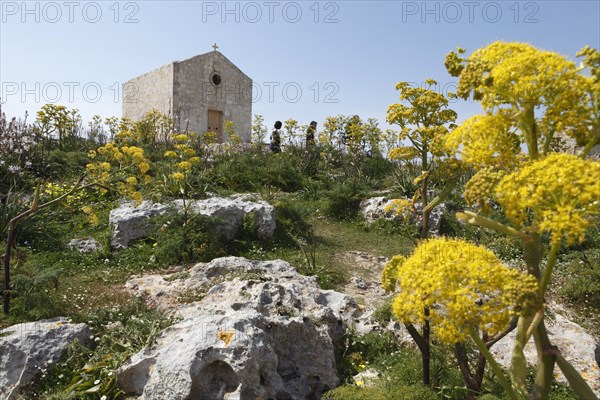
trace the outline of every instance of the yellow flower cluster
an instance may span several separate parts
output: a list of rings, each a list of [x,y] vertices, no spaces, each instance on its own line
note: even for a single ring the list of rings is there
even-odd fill
[[[391,212],[397,217],[404,221],[408,221],[410,217],[412,212],[414,212],[414,207],[412,201],[405,199],[394,199],[388,205],[384,207],[384,211],[387,213]]]
[[[50,182],[46,183],[42,191],[42,195],[47,196],[49,201],[57,198],[69,192],[73,189],[73,185],[59,184]],[[84,200],[85,194],[80,191],[76,191],[68,196],[67,195],[63,202],[68,208],[77,207]]]
[[[475,100],[480,100],[484,109],[493,112],[506,105],[513,114],[512,118],[524,137],[531,153],[541,139],[550,141],[555,132],[562,132],[574,138],[582,145],[588,142],[594,134],[594,130],[589,129],[590,123],[589,118],[597,119],[597,107],[592,106],[588,95],[593,89],[593,84],[572,61],[557,53],[541,50],[525,43],[508,42],[495,42],[476,51],[466,60],[459,56],[464,50],[447,55],[446,66],[453,76],[460,76],[457,92],[458,96],[465,99],[472,95]],[[537,127],[532,127],[535,118]],[[544,110],[539,112],[534,109]]]
[[[207,145],[219,142],[220,138],[220,135],[216,132],[205,132],[202,136],[204,143]]]
[[[512,315],[530,314],[540,306],[537,280],[534,277],[502,265],[495,255],[484,247],[456,239],[439,238],[423,241],[409,258],[395,257],[385,265],[382,277],[382,286],[387,290],[393,289],[396,281],[401,290],[393,301],[393,312],[400,321],[407,323],[423,323],[428,319],[442,341],[450,344],[465,341],[472,329],[478,328],[491,335],[497,334],[506,328]],[[425,309],[430,313],[425,316]]]
[[[468,205],[472,206],[477,205],[483,214],[489,213],[491,207],[490,200],[495,199],[495,192],[498,185],[506,173],[502,170],[497,170],[493,168],[484,168],[477,172],[465,185],[464,198]]]
[[[451,154],[459,153],[463,161],[476,167],[497,166],[504,166],[508,167],[514,164],[520,151],[520,140],[511,127],[511,120],[502,114],[487,115],[474,115],[448,134],[445,139],[446,148]]]
[[[462,160],[454,157],[447,157],[445,158],[436,160],[437,167],[433,169],[432,173],[433,179],[437,182],[448,184],[457,180],[471,172],[471,167]]]
[[[179,172],[173,172],[175,173],[171,173],[170,176],[173,180],[178,181],[184,180],[185,176],[183,173]]]
[[[147,174],[150,168],[150,162],[145,158],[143,149],[135,146],[119,146],[114,143],[107,143],[106,145],[99,148],[95,151],[90,151],[87,156],[94,161],[86,165],[86,168],[90,178],[95,181],[104,186],[110,186],[114,184],[117,190],[121,195],[125,195],[132,198],[137,203],[141,203],[142,196],[138,189],[139,182],[146,184],[151,181],[151,177]]]
[[[81,211],[88,216],[89,221],[91,225],[95,225],[94,226],[99,224],[99,219],[97,215],[92,208],[92,207],[86,205],[86,206],[81,207]]]
[[[187,134],[178,134],[173,136],[173,139],[176,144],[174,145],[173,150],[169,150],[164,153],[164,157],[170,160],[176,170],[168,176],[175,181],[183,181],[192,170],[193,166],[200,165],[201,159],[197,155],[191,145],[192,139]]]
[[[73,193],[65,197],[62,202],[66,209],[73,212],[80,209],[83,213],[87,215],[90,223],[93,225],[99,224],[99,218],[91,207],[87,205],[81,206],[90,200],[86,195],[86,192],[79,190],[75,190]],[[47,183],[41,192],[44,197],[48,197],[43,201],[49,201],[57,198],[73,190],[74,185],[64,185],[53,183]]]
[[[177,134],[173,136],[173,140],[178,143],[186,143],[191,139],[185,134]]]
[[[129,129],[123,129],[116,133],[114,137],[115,142],[120,143],[128,143],[126,144],[136,143],[140,142],[140,138],[141,139],[139,134],[133,130]]]
[[[504,177],[497,187],[496,194],[499,202],[510,220],[517,225],[523,225],[531,212],[534,218],[532,227],[539,232],[549,232],[553,243],[558,243],[564,235],[569,244],[583,240],[592,215],[597,215],[600,211],[600,162],[583,160],[573,155],[554,153],[543,159],[530,162],[520,169]]]
[[[391,149],[388,156],[390,160],[411,160],[419,156],[418,150],[413,147],[398,147]]]
[[[236,332],[232,330],[233,331],[226,331],[220,330],[217,334],[217,338],[220,340],[224,342],[224,347],[227,347],[232,341],[235,338]]]
[[[398,275],[398,270],[401,265],[406,261],[405,257],[398,255],[393,256],[391,260],[387,262],[382,273],[381,282],[382,280],[382,288],[387,292],[391,292],[395,291],[397,283]]]

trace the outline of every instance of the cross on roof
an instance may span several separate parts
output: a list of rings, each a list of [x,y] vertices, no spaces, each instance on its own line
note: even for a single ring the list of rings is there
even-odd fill
[[[217,52],[218,46],[215,42],[212,46],[215,52],[216,50]]]

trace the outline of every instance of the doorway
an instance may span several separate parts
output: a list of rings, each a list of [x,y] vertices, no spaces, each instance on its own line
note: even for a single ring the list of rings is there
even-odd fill
[[[217,133],[216,142],[222,142],[223,134],[223,112],[214,110],[208,110],[208,123],[207,132],[213,132]]]

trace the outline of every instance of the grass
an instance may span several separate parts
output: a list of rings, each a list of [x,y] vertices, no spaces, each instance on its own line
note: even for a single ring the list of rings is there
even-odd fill
[[[409,254],[413,248],[412,242],[405,238],[394,235],[383,234],[377,231],[365,229],[364,225],[356,221],[344,222],[328,219],[322,216],[316,215],[310,221],[314,228],[316,237],[320,248],[318,255],[318,261],[331,265],[345,276],[358,275],[366,279],[373,279],[378,280],[380,271],[367,270],[363,268],[357,269],[356,265],[340,259],[339,255],[350,251],[363,252],[377,256],[391,257],[398,254]]]
[[[356,264],[340,256],[348,252],[363,252],[376,256],[384,256],[389,258],[397,254],[409,254],[413,248],[412,242],[405,238],[366,227],[362,222],[355,220],[342,221],[324,216],[322,209],[323,202],[307,200],[294,194],[280,194],[278,201],[284,201],[287,208],[292,208],[298,213],[294,218],[281,222],[290,225],[285,232],[278,232],[275,241],[266,243],[254,242],[239,243],[236,248],[230,248],[228,253],[260,260],[281,259],[290,263],[300,272],[307,275],[317,275],[322,287],[328,289],[334,288],[339,289],[352,276],[358,275],[364,279],[379,280],[380,269],[359,268]],[[302,225],[302,229],[295,231],[296,225]]]

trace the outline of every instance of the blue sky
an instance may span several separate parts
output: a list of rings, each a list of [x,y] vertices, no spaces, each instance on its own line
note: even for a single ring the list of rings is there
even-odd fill
[[[3,110],[10,116],[22,116],[27,109],[32,116],[44,103],[53,102],[79,109],[85,120],[97,113],[103,117],[121,116],[120,85],[131,78],[170,62],[184,59],[212,50],[211,45],[216,42],[221,52],[254,80],[253,113],[263,115],[269,127],[277,119],[295,118],[303,125],[314,119],[320,123],[329,115],[346,114],[378,118],[384,128],[387,107],[398,99],[394,85],[402,80],[420,84],[427,78],[437,79],[443,92],[452,91],[456,80],[448,75],[443,64],[446,53],[460,45],[469,52],[497,40],[522,41],[575,58],[575,53],[585,45],[600,47],[600,1],[300,1],[294,2],[272,1],[243,2],[201,1],[83,1],[27,2],[2,0],[1,5],[0,58]],[[457,101],[452,104],[462,121],[480,110],[477,103]]]

